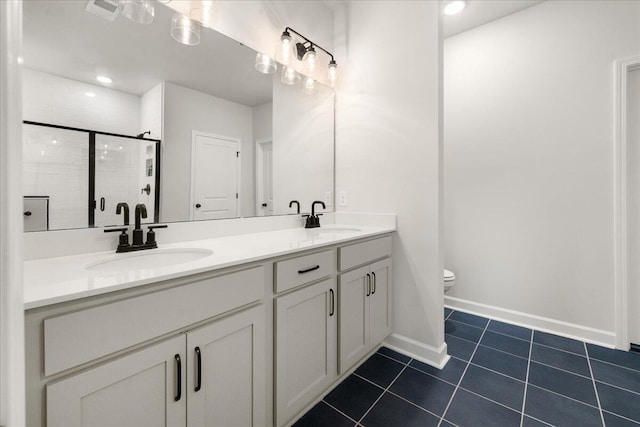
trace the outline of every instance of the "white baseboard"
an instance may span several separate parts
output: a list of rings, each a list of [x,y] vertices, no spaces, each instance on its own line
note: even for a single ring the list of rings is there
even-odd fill
[[[392,334],[383,341],[382,345],[387,347],[397,352],[405,355],[422,362],[440,369],[444,367],[450,358],[447,354],[447,345],[445,342],[438,348],[433,347],[404,336],[396,334]]]
[[[449,296],[445,296],[445,307],[502,321],[540,331],[554,334],[607,347],[614,348],[616,343],[616,336],[614,332],[606,331],[544,317],[502,308],[483,304]]]

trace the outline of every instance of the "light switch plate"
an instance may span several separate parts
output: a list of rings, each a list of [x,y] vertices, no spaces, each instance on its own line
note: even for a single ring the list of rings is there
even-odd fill
[[[345,207],[348,205],[347,198],[347,192],[345,191],[340,191],[339,194],[339,206],[344,207]]]

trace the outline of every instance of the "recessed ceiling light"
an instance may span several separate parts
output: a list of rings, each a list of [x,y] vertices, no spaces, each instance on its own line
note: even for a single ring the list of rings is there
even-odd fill
[[[445,15],[452,15],[456,14],[460,12],[465,8],[466,4],[467,3],[463,0],[453,0],[455,1],[451,1],[445,6],[444,11],[443,11]]]
[[[85,92],[85,96],[92,98],[96,97],[96,94],[92,92]]]
[[[101,75],[97,75],[99,76],[96,76],[96,80],[101,83],[106,84],[110,84],[112,83],[112,79],[106,76]]]

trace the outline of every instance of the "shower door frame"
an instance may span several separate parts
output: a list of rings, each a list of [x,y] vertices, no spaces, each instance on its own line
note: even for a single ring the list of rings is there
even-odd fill
[[[88,228],[95,228],[95,209],[97,209],[97,203],[95,199],[96,147],[96,136],[100,135],[137,140],[147,142],[154,142],[156,146],[155,154],[155,182],[154,219],[154,223],[159,223],[160,201],[160,182],[161,160],[161,140],[107,132],[66,126],[40,122],[23,120],[23,124],[87,133],[88,135],[89,160],[88,169]]]

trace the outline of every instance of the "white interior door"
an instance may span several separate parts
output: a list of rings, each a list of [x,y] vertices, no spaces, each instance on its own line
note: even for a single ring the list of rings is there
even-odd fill
[[[192,146],[192,192],[191,205],[192,220],[207,219],[234,218],[239,216],[238,207],[239,157],[240,153],[238,140],[198,132],[194,132]]]
[[[271,140],[265,140],[256,142],[256,178],[257,182],[256,189],[256,212],[258,216],[264,216],[273,215],[274,211],[273,200],[273,144]]]
[[[627,127],[628,149],[628,206],[629,250],[628,263],[629,267],[628,296],[628,312],[629,316],[628,323],[629,341],[640,346],[640,208],[640,68],[628,73],[627,88]]]

